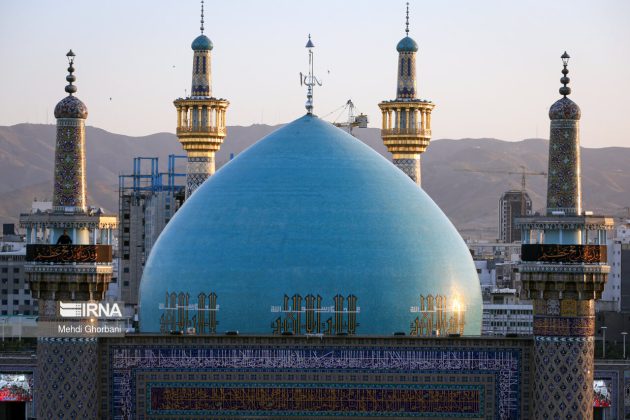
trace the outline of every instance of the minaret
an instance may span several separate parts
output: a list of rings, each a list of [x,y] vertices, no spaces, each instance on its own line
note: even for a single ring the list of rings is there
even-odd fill
[[[547,215],[518,219],[517,224],[521,227],[523,240],[520,270],[524,296],[532,300],[534,311],[535,367],[533,387],[533,418],[540,419],[592,419],[593,409],[594,338],[595,330],[595,300],[600,298],[610,269],[607,265],[606,231],[612,229],[613,219],[582,214],[579,130],[580,107],[567,97],[571,92],[567,75],[569,55],[565,52],[562,56],[563,66],[560,93],[563,97],[552,105],[549,112],[551,123],[548,170]]]
[[[210,39],[204,35],[204,12],[202,0],[201,5],[201,34],[192,42],[193,58],[192,83],[190,96],[186,98],[179,98],[174,101],[177,112],[177,136],[187,154],[186,199],[190,196],[203,182],[215,172],[215,154],[220,148],[226,135],[226,110],[229,104],[228,100],[212,98],[211,71],[211,53],[213,45]]]
[[[87,325],[98,325],[96,319],[62,318],[58,302],[96,302],[102,300],[112,277],[112,234],[117,224],[116,216],[109,216],[89,208],[86,201],[85,123],[88,113],[87,106],[75,96],[74,54],[71,50],[66,54],[69,62],[66,91],[68,95],[57,104],[54,111],[57,122],[57,134],[55,152],[53,204],[52,210],[20,215],[20,224],[26,231],[27,249],[25,270],[33,298],[38,300],[39,309],[37,355],[38,376],[35,386],[38,418],[97,418],[98,407],[97,342],[95,336],[87,332],[62,334],[56,326],[66,326],[70,323],[83,329]]]
[[[431,136],[431,112],[435,106],[431,101],[418,99],[416,94],[418,93],[416,76],[416,56],[418,49],[418,45],[409,35],[409,3],[407,3],[405,37],[396,45],[399,53],[398,64],[398,79],[396,95],[396,99],[379,103],[383,118],[381,135],[385,145],[393,156],[393,163],[419,185],[421,185],[421,168],[420,161],[421,155],[428,147]]]

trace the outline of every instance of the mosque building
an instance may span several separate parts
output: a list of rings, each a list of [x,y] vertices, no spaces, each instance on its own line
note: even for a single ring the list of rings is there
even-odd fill
[[[448,218],[420,187],[419,158],[429,140],[432,103],[416,99],[415,72],[416,43],[407,36],[399,44],[399,90],[395,101],[380,103],[386,122],[382,137],[393,146],[395,166],[366,145],[314,115],[313,41],[309,38],[306,114],[262,139],[213,174],[213,155],[223,138],[227,102],[210,97],[210,40],[203,34],[194,41],[193,91],[188,99],[178,99],[178,135],[189,156],[188,198],[154,244],[143,274],[139,296],[140,333],[76,340],[73,348],[68,338],[42,339],[36,395],[40,418],[185,419],[226,418],[437,418],[512,419],[592,418],[593,307],[607,277],[605,238],[609,220],[582,215],[578,132],[579,108],[566,96],[551,107],[549,214],[537,220],[522,220],[523,237],[533,238],[523,246],[524,285],[535,305],[534,337],[481,337],[482,298],[476,270],[469,250]],[[56,204],[69,224],[52,226],[51,250],[90,246],[96,249],[92,260],[70,260],[44,265],[33,258],[31,279],[42,306],[40,313],[55,318],[55,303],[65,299],[99,301],[112,269],[98,246],[109,246],[108,227],[100,213],[85,213],[81,132],[88,109],[71,94],[58,105],[58,156],[54,173],[67,170],[60,180],[60,195],[71,180],[71,199]],[[55,244],[64,227],[72,228],[73,244]],[[75,159],[66,159],[63,154],[72,145]],[[533,226],[544,231],[535,236]]]

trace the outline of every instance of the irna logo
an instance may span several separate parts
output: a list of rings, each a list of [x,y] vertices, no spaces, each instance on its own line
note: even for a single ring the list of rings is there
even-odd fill
[[[98,318],[122,318],[122,314],[118,303],[113,303],[75,302],[60,302],[60,316],[72,318],[83,317],[87,318],[91,317]]]

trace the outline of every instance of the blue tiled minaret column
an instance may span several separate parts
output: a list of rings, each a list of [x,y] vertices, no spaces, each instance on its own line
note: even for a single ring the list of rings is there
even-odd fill
[[[38,419],[76,418],[89,419],[98,418],[98,371],[97,338],[90,334],[70,336],[59,336],[57,326],[66,326],[70,322],[85,328],[88,320],[62,318],[59,309],[59,302],[100,302],[112,278],[112,233],[117,223],[117,218],[89,209],[86,200],[85,123],[88,113],[87,106],[75,96],[74,54],[71,50],[67,55],[69,62],[66,91],[68,95],[57,104],[54,112],[57,119],[57,135],[55,153],[53,204],[52,210],[20,215],[20,226],[26,229],[27,248],[25,270],[33,298],[38,300],[40,331],[37,344],[37,377],[35,383],[35,399]],[[52,326],[48,330],[43,325]]]
[[[569,56],[566,52],[562,55],[563,65],[560,93],[563,97],[552,105],[549,112],[551,123],[548,170],[547,215],[518,219],[523,234],[522,259],[520,269],[525,297],[532,299],[534,310],[535,367],[533,386],[533,419],[591,419],[593,411],[593,386],[595,318],[595,300],[600,298],[608,275],[606,240],[606,231],[612,228],[612,219],[599,216],[585,215],[582,210],[579,131],[580,109],[568,96],[571,92],[567,68]]]

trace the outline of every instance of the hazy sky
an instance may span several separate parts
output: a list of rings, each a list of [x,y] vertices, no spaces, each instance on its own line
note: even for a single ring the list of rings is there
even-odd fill
[[[589,147],[629,146],[630,120],[627,103],[630,95],[630,1],[596,1],[564,0],[516,1],[494,0],[427,1],[411,0],[410,35],[419,43],[418,74],[420,97],[436,102],[432,120],[434,138],[493,137],[509,140],[548,136],[548,108],[558,97],[562,52],[569,51],[572,97],[582,108],[582,144]],[[117,1],[1,0],[0,5],[0,55],[3,59],[0,81],[0,126],[23,122],[54,123],[53,106],[65,95],[66,53],[71,47],[76,54],[77,95],[89,106],[88,124],[118,133],[136,135],[175,130],[176,111],[171,101],[190,90],[192,62],[191,42],[199,33],[199,1]],[[369,114],[371,127],[381,127],[378,102],[395,97],[397,54],[395,46],[404,35],[404,1],[382,0],[307,1],[287,0],[210,0],[206,2],[206,33],[215,44],[212,52],[213,94],[231,101],[227,116],[228,125],[273,124],[288,122],[304,114],[305,90],[300,86],[298,74],[307,70],[306,38],[311,32],[315,46],[315,69],[325,85],[315,91],[315,113],[323,117],[352,98],[359,111]]]

